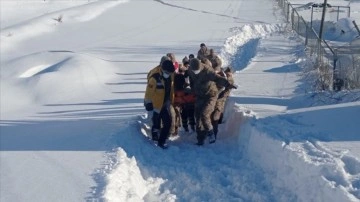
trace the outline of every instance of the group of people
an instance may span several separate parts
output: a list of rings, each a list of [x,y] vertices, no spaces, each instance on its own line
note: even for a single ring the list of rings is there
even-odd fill
[[[197,145],[204,145],[206,138],[208,138],[210,144],[215,143],[218,132],[218,125],[221,121],[226,100],[230,93],[231,89],[237,88],[232,77],[232,71],[230,67],[222,68],[222,64],[221,60],[216,54],[213,49],[208,49],[206,45],[202,42],[196,58],[193,54],[183,57],[182,63],[178,63],[173,53],[169,53],[161,58],[159,65],[150,70],[147,76],[147,84],[144,101],[145,108],[152,117],[152,126],[151,131],[152,139],[158,142],[158,146],[164,149],[167,148],[166,141],[170,135],[178,135],[178,132],[181,127],[187,132],[191,129],[197,133]]]

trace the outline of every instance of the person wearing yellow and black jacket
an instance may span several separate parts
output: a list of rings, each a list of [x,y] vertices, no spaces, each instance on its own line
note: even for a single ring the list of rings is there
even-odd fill
[[[147,111],[153,111],[153,123],[152,130],[153,140],[158,140],[158,146],[164,149],[167,149],[166,141],[169,136],[172,122],[171,110],[174,97],[174,87],[173,85],[175,68],[172,62],[168,60],[166,60],[161,64],[161,68],[158,69],[158,71],[154,71],[149,77],[146,89],[144,101],[145,107]],[[157,138],[158,131],[160,131],[160,136]]]
[[[161,71],[161,64],[166,60],[170,60],[170,59],[167,55],[161,57],[159,65],[158,65],[150,70],[147,75],[147,82],[149,82],[149,78],[155,73],[157,73]],[[154,120],[153,117],[153,111],[151,110],[149,111],[148,109],[147,114],[147,120],[146,120],[148,124],[153,125]],[[158,140],[158,136],[159,130],[154,130],[156,131],[152,131],[152,134],[153,140]],[[145,99],[144,101],[144,108],[145,106]],[[150,122],[152,123],[149,123]]]
[[[150,77],[155,73],[159,72],[161,68],[162,63],[166,60],[170,60],[171,62],[171,59],[167,56],[162,56],[160,61],[159,65],[158,65],[152,69],[151,69],[147,75],[147,79],[148,81]]]

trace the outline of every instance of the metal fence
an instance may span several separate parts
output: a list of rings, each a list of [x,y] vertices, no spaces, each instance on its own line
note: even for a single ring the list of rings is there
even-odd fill
[[[335,67],[334,76],[346,89],[359,89],[360,87],[360,39],[359,37],[359,42],[351,44],[350,46],[339,46],[334,49],[335,53]]]
[[[360,43],[350,44],[347,46],[335,47],[337,46],[331,46],[324,40],[320,40],[318,32],[313,25],[315,21],[313,14],[313,7],[311,7],[311,19],[304,19],[299,10],[309,9],[307,5],[292,4],[285,0],[278,0],[278,3],[291,27],[297,34],[303,37],[310,57],[313,59],[315,70],[316,68],[318,77],[316,83],[316,87],[322,90],[340,90],[344,88],[349,89],[360,88]],[[327,20],[330,22],[336,21],[343,17],[350,17],[350,7],[334,6],[336,7],[331,7],[331,15],[328,15]],[[325,28],[326,30],[327,23],[324,23]],[[328,25],[331,26],[331,22]]]

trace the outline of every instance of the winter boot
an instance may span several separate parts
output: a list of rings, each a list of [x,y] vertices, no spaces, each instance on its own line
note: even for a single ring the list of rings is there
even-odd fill
[[[215,135],[213,130],[209,130],[211,131],[208,131],[209,144],[211,144],[215,143],[216,140]]]
[[[199,140],[198,138],[198,143],[197,141],[196,145],[200,146],[204,145],[204,140],[203,139]]]
[[[158,133],[159,132],[156,131],[152,132],[152,140],[154,141],[158,141],[159,137]]]
[[[187,132],[188,133],[189,132],[189,128],[187,126],[185,127],[186,126],[183,127],[186,133]]]
[[[213,129],[214,133],[214,135],[215,141],[217,139],[218,129],[217,127]]]
[[[158,146],[159,147],[163,149],[168,149],[168,145],[166,143],[162,144],[163,143],[159,143]]]
[[[218,121],[218,124],[222,124],[223,122],[223,114],[222,112]]]
[[[194,132],[195,130],[195,125],[192,125],[190,126],[192,131]]]
[[[197,141],[196,145],[200,146],[204,145],[204,141],[206,136],[204,136],[204,133],[207,133],[203,131],[197,131],[197,137],[198,143]]]

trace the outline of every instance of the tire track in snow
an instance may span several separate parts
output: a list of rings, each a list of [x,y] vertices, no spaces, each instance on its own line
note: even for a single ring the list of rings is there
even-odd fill
[[[191,8],[177,5],[171,3],[167,3],[161,0],[154,0],[154,1],[158,2],[167,6],[169,6],[173,7],[190,11],[199,12],[207,14],[215,15],[223,17],[230,18],[238,20],[243,20],[243,23],[266,23],[262,21],[255,21],[250,19],[240,18],[235,16],[231,16],[226,14],[220,13],[216,13],[204,10],[196,9]]]

